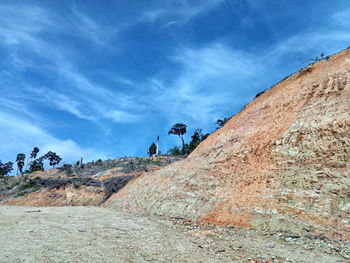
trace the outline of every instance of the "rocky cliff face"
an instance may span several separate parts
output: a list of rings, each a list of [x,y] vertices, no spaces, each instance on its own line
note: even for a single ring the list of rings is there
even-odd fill
[[[187,159],[173,164],[150,174],[146,174],[137,178],[107,201],[106,205],[124,210],[137,212],[189,218],[198,222],[293,231],[298,232],[321,233],[332,239],[350,239],[350,51],[349,49],[311,65],[268,90],[246,106],[244,110],[232,118],[224,127],[208,137]]]

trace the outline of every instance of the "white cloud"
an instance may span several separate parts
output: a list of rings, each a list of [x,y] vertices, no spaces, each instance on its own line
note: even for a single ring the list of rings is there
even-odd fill
[[[115,122],[120,123],[131,123],[139,120],[140,118],[140,116],[132,114],[118,110],[111,110],[103,112],[105,118],[108,118]]]
[[[93,159],[104,158],[105,154],[91,148],[85,148],[78,145],[77,143],[70,139],[64,140],[59,139],[51,135],[38,125],[33,122],[29,122],[28,120],[22,119],[17,115],[0,112],[0,127],[2,134],[6,134],[6,136],[0,136],[1,153],[1,157],[7,160],[15,161],[16,154],[22,152],[28,154],[35,145],[40,148],[42,153],[46,153],[48,151],[54,151],[63,158],[63,162],[71,163],[76,161],[81,157],[88,161]]]
[[[153,7],[152,9],[144,11],[137,22],[148,22],[155,23],[153,22],[163,21],[163,26],[167,27],[173,25],[179,24],[183,24],[187,23],[194,18],[211,10],[223,2],[225,0],[207,0],[197,1],[177,0],[166,2],[161,2],[158,7]]]
[[[181,69],[174,74],[160,72],[158,76],[151,78],[149,85],[159,110],[173,121],[179,120],[204,123],[209,120],[215,119],[225,106],[249,101],[257,90],[262,90],[277,82],[276,76],[283,76],[292,73],[305,65],[304,61],[324,53],[330,55],[350,45],[350,32],[348,27],[339,27],[346,24],[348,20],[345,20],[350,9],[333,15],[333,23],[330,23],[328,28],[319,28],[315,30],[305,30],[283,39],[279,39],[262,49],[249,52],[244,52],[233,48],[219,42],[204,47],[184,48],[175,52],[171,59],[179,65]],[[281,64],[285,65],[281,69]],[[294,58],[291,62],[290,57]]]
[[[9,44],[13,44],[30,43],[36,40],[34,35],[46,29],[54,27],[50,22],[51,20],[43,9],[37,7],[23,6],[10,6],[0,5],[0,24],[2,25],[0,28],[0,41]]]
[[[76,28],[78,32],[80,32],[81,36],[93,42],[98,45],[103,46],[104,48],[108,47],[108,38],[115,34],[116,33],[109,30],[108,30],[106,26],[100,26],[97,22],[87,15],[79,10],[75,7],[72,10],[72,23]]]
[[[187,47],[177,50],[170,56],[171,64],[178,64],[151,77],[151,81],[147,84],[139,82],[137,78],[131,81],[113,72],[115,82],[111,84],[112,77],[103,84],[95,80],[95,71],[90,74],[88,62],[83,68],[79,68],[78,60],[85,55],[67,41],[54,41],[49,37],[57,36],[56,40],[65,38],[82,40],[93,48],[111,55],[109,41],[119,32],[139,23],[151,23],[160,28],[186,24],[197,18],[210,12],[222,4],[234,8],[238,15],[246,26],[253,26],[258,22],[270,23],[269,31],[279,31],[271,25],[273,15],[265,10],[264,6],[253,0],[205,0],[201,1],[183,0],[154,1],[149,9],[133,10],[132,15],[139,14],[139,18],[127,23],[121,18],[126,24],[114,24],[116,29],[112,30],[98,20],[77,8],[67,9],[72,12],[58,14],[52,10],[28,5],[0,5],[0,47],[9,58],[1,64],[6,70],[0,70],[0,83],[3,94],[0,100],[3,111],[0,115],[0,129],[7,139],[0,139],[1,151],[16,152],[21,149],[28,151],[34,146],[53,148],[63,152],[71,160],[84,156],[93,156],[93,151],[80,146],[70,139],[59,139],[47,132],[43,127],[51,127],[39,115],[29,109],[35,103],[67,112],[79,118],[95,122],[105,119],[118,123],[139,122],[150,108],[170,121],[185,121],[204,128],[207,123],[222,117],[223,108],[230,109],[248,100],[257,89],[264,89],[269,81],[277,81],[275,75],[270,78],[266,74],[282,73],[297,68],[289,59],[291,54],[298,53],[297,59],[303,67],[302,62],[323,52],[327,55],[346,47],[350,41],[349,20],[350,9],[342,10],[329,17],[329,26],[315,30],[307,29],[284,39],[279,39],[267,46],[261,45],[261,50],[246,52],[235,49],[233,44],[229,46],[218,40],[204,47],[180,40]],[[39,87],[26,83],[26,79],[10,71],[24,71],[31,68],[48,75],[53,87],[46,83]],[[32,89],[30,93],[24,93],[21,97],[21,92]],[[228,35],[229,41],[234,42],[234,38]],[[248,9],[242,15],[238,14],[244,9]],[[118,88],[124,84],[123,92]],[[93,61],[90,68],[96,68]],[[168,45],[166,50],[173,47]]]
[[[94,121],[97,119],[96,116],[86,114],[83,112],[86,107],[83,107],[83,105],[69,96],[60,92],[58,92],[48,88],[38,87],[32,87],[28,86],[24,89],[26,89],[28,95],[26,96],[32,97],[36,101],[44,102],[46,106],[49,107],[65,111],[79,118]]]
[[[75,29],[62,18],[59,18],[48,11],[38,7],[20,6],[8,6],[0,5],[0,22],[2,26],[0,30],[0,43],[6,45],[11,54],[9,61],[12,66],[11,70],[21,70],[38,66],[20,55],[16,50],[32,53],[32,58],[46,61],[44,65],[40,65],[40,70],[55,76],[62,86],[57,88],[28,87],[26,83],[15,83],[16,89],[30,90],[30,94],[23,94],[23,99],[33,94],[37,96],[33,99],[44,102],[46,106],[65,111],[79,118],[94,121],[103,118],[108,118],[114,122],[124,122],[124,118],[135,121],[139,119],[137,112],[140,106],[133,97],[113,90],[114,87],[105,87],[92,81],[75,67],[75,53],[68,48],[42,38],[47,34],[57,33],[77,36],[81,35],[100,45],[106,44],[108,32],[88,16],[74,7],[70,18],[74,21]],[[11,93],[15,92],[13,86],[3,87]]]
[[[25,89],[27,98],[33,98],[35,101],[44,103],[48,107],[64,111],[74,115],[75,117],[95,122],[101,119],[108,119],[116,123],[131,123],[140,120],[142,114],[135,114],[118,109],[113,105],[118,105],[124,108],[133,106],[136,102],[129,102],[129,98],[121,95],[120,98],[115,97],[113,102],[109,100],[114,99],[112,95],[104,97],[103,94],[96,94],[93,99],[88,97],[83,96],[78,92],[70,92],[66,91],[66,93],[59,92],[48,88],[27,86]],[[99,99],[106,104],[99,103]],[[139,106],[135,105],[136,110]],[[13,108],[18,107],[15,104]],[[82,95],[85,95],[82,91]],[[110,101],[107,104],[106,101]]]
[[[42,147],[42,152],[45,153],[49,151],[51,151],[55,152],[62,157],[62,161],[68,163],[74,163],[82,157],[83,157],[84,161],[88,161],[100,159],[104,159],[106,157],[106,153],[100,153],[95,150],[96,149],[90,148],[83,148],[80,146],[75,142],[70,139],[66,140],[53,140],[53,141],[46,144]]]
[[[230,49],[221,44],[216,44],[200,49],[191,49],[187,48],[181,50],[171,59],[182,67],[180,72],[176,72],[176,77],[171,82],[157,78],[151,79],[151,84],[157,107],[172,119],[182,120],[189,118],[192,123],[201,123],[210,122],[218,116],[222,106],[230,104],[234,101],[242,100],[243,94],[253,82],[249,78],[257,77],[260,73],[260,65],[248,54]]]

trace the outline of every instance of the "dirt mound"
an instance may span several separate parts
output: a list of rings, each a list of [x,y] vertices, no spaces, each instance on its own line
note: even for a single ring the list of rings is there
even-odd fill
[[[52,169],[19,176],[0,178],[0,205],[40,206],[94,206],[99,205],[106,201],[111,195],[117,192],[127,184],[131,180],[137,177],[142,173],[156,170],[163,166],[181,159],[181,157],[164,156],[150,157],[121,158],[113,160],[92,162],[83,165],[82,167],[65,165],[61,168]]]
[[[187,159],[170,165],[151,174],[143,175],[134,180],[106,202],[108,206],[134,212],[186,217],[198,222],[292,231],[296,232],[321,233],[333,239],[350,239],[349,218],[350,214],[350,54],[349,49],[311,65],[286,79],[260,95],[229,121],[224,127],[208,137]]]
[[[101,204],[106,200],[114,193],[118,192],[123,187],[134,177],[132,176],[118,176],[120,177],[115,177],[104,180],[97,180],[90,178],[51,178],[35,177],[35,179],[29,179],[26,184],[21,185],[20,189],[24,189],[14,198],[8,198],[0,202],[0,205],[34,206],[96,206]],[[26,188],[27,193],[23,192]]]

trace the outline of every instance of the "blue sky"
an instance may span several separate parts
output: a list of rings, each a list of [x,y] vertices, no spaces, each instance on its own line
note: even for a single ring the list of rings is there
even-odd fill
[[[56,151],[68,163],[78,160],[81,155],[87,160],[102,159],[124,156],[145,156],[148,147],[159,134],[161,151],[166,152],[169,147],[181,143],[179,138],[167,135],[167,131],[178,121],[188,124],[187,142],[195,128],[202,128],[205,133],[215,131],[215,120],[235,114],[260,91],[268,88],[286,76],[306,65],[305,61],[322,53],[329,55],[350,46],[350,1],[308,0],[281,1],[277,0],[176,0],[156,1],[148,0],[81,1],[1,0],[0,5],[0,157],[2,161],[14,160],[18,152],[29,153],[34,146],[38,146],[43,152]]]

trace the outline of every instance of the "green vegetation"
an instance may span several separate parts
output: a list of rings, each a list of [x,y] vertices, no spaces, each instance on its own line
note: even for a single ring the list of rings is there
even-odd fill
[[[30,193],[36,191],[40,189],[40,185],[41,179],[40,177],[36,177],[33,179],[29,179],[26,183],[19,186],[18,189],[19,193],[18,191],[17,196],[23,196],[28,193]]]
[[[0,178],[2,178],[12,171],[13,169],[13,162],[2,163],[0,159]]]
[[[53,168],[57,165],[59,164],[62,159],[61,157],[54,152],[50,151],[44,155],[37,158],[37,156],[39,152],[40,151],[38,147],[34,147],[30,155],[30,163],[28,159],[26,169],[27,167],[29,168],[24,171],[27,173],[29,173],[37,171],[44,170],[44,161],[47,160],[49,161],[49,165],[53,167]],[[25,161],[25,154],[21,153],[17,155],[17,159],[16,160],[19,171],[23,174],[23,168]]]
[[[38,147],[34,147],[30,155],[30,158],[35,159],[37,155],[39,152],[39,148]]]
[[[37,181],[41,181],[40,180],[40,177],[39,180],[37,178],[39,177],[37,177],[33,180],[34,179],[29,179],[27,183],[22,185],[19,187],[19,191],[23,191],[31,188],[35,186]]]
[[[185,146],[184,135],[186,132],[187,125],[182,123],[178,123],[174,125],[173,126],[170,130],[169,129],[168,135],[173,134],[173,135],[177,135],[181,138],[182,144],[182,154],[185,154]]]
[[[168,155],[172,155],[177,156],[182,155],[182,151],[180,147],[178,146],[174,146],[174,147],[169,149],[167,153]]]
[[[17,175],[19,171],[21,174],[34,172],[37,171],[44,170],[44,161],[47,160],[49,161],[49,165],[53,167],[57,165],[61,162],[62,158],[54,152],[50,151],[44,155],[37,158],[39,151],[40,151],[38,147],[34,147],[31,153],[30,154],[30,158],[26,160],[26,155],[23,153],[18,153],[16,157],[16,162],[18,170],[17,171]],[[2,178],[7,175],[12,171],[13,171],[13,162],[2,163],[0,160],[0,178]]]
[[[219,119],[216,121],[217,129],[219,129],[223,127],[229,119],[227,118],[222,119],[224,120]]]
[[[191,140],[189,144],[185,144],[183,136],[186,132],[186,125],[181,123],[182,124],[175,124],[171,129],[168,134],[174,134],[180,136],[182,140],[182,149],[178,146],[173,146],[175,147],[169,149],[167,153],[170,155],[187,155],[191,153],[199,144],[209,136],[209,134],[202,134],[202,129],[196,129],[191,137]]]
[[[152,156],[156,154],[157,152],[157,147],[155,143],[153,142],[149,148],[147,154],[150,156]]]
[[[25,163],[25,159],[26,157],[24,153],[21,153],[17,154],[17,156],[16,161],[18,169],[19,170],[22,175],[23,173],[23,168]]]
[[[202,129],[196,129],[191,137],[191,141],[188,147],[188,153],[190,153],[197,148],[197,146],[209,136],[209,134],[202,134]]]
[[[48,153],[44,155],[45,158],[49,160],[49,165],[54,167],[59,164],[62,159],[61,157],[60,159],[60,155],[59,157],[55,152],[49,151]]]

